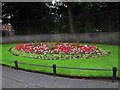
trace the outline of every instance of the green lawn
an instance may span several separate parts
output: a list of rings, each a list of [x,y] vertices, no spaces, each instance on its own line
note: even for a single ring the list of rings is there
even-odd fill
[[[28,58],[19,56],[15,56],[10,53],[9,50],[12,47],[16,45],[17,44],[4,44],[2,45],[0,45],[1,46],[2,46],[2,64],[8,65],[10,66],[14,66],[14,63],[6,62],[3,60],[9,60],[11,61],[18,60],[18,62],[23,62],[33,64],[40,64],[52,66],[54,64],[56,64],[58,66],[65,66],[79,68],[103,68],[112,69],[112,67],[117,67],[118,69],[118,46],[109,45],[99,44],[93,44],[91,45],[96,45],[102,48],[110,51],[112,53],[108,56],[101,57],[97,58],[87,59],[80,58],[82,59],[65,60],[41,60],[32,58]],[[111,77],[112,75],[112,71],[90,71],[86,70],[88,71],[79,70],[61,69],[57,69],[57,73],[59,74],[73,76],[79,76],[83,77],[81,76],[88,77]],[[35,66],[31,66],[27,65],[19,64],[19,67],[26,70],[38,71],[48,73],[52,73],[52,68],[44,67]],[[117,75],[118,77],[118,72]]]

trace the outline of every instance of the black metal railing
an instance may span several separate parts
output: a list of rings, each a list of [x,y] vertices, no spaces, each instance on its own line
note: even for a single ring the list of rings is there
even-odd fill
[[[51,66],[39,64],[30,64],[22,62],[19,62],[16,60],[13,62],[14,61],[4,60],[2,61],[14,63],[15,65],[16,70],[19,70],[19,64],[23,64],[27,65],[36,66],[46,67],[53,68],[53,75],[56,76],[57,76],[57,70],[55,69],[60,68],[69,69],[82,70],[89,70],[102,71],[112,71],[112,82],[114,82],[117,78],[117,71],[120,71],[120,69],[117,69],[117,67],[112,67],[111,69],[101,68],[76,68],[70,67],[60,66],[56,66],[56,64],[54,64]]]

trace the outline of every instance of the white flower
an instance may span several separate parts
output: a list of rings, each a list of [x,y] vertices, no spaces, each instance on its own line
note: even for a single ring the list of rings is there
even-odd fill
[[[37,50],[34,51],[37,52]]]

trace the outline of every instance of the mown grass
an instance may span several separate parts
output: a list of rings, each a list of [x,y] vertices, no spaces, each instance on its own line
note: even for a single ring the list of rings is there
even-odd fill
[[[103,49],[108,50],[112,53],[108,56],[104,56],[97,58],[86,59],[84,58],[69,60],[43,60],[31,58],[27,58],[25,57],[12,55],[9,51],[10,48],[16,45],[17,44],[2,44],[4,45],[0,45],[2,48],[2,50],[1,49],[0,51],[2,51],[2,62],[1,63],[6,65],[13,66],[14,68],[14,63],[6,62],[3,60],[9,60],[11,61],[18,60],[18,62],[23,62],[31,64],[39,64],[51,66],[54,64],[56,64],[58,66],[64,66],[78,68],[103,68],[112,69],[112,67],[117,67],[118,69],[118,46],[109,45],[99,44],[93,44],[91,45],[96,45],[102,48]],[[67,69],[57,68],[57,73],[63,75],[75,76],[86,77],[111,77],[112,75],[112,71],[100,71],[84,70],[86,71],[81,70]],[[26,70],[37,71],[43,72],[46,73],[52,73],[52,68],[44,67],[34,66],[19,64],[19,67]],[[118,74],[117,72],[117,77],[119,77]]]

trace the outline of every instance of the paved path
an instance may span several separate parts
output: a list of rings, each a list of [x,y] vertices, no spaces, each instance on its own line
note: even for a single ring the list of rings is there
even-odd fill
[[[84,79],[75,79],[67,78],[59,77],[55,77],[47,75],[35,73],[19,70],[17,72],[17,70],[6,67],[3,66],[2,69],[2,88],[118,88],[118,81],[114,83],[111,82],[111,80],[100,80]]]

